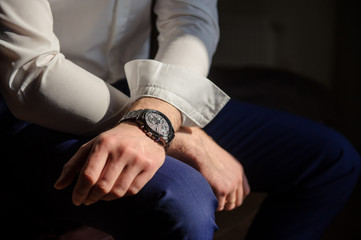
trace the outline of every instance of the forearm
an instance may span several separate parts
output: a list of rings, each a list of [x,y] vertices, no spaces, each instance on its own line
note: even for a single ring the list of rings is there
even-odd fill
[[[207,151],[208,146],[205,142],[209,137],[201,128],[197,127],[181,127],[178,131],[172,143],[167,152],[168,155],[173,157],[191,166],[199,171],[201,167],[207,164],[205,161],[206,160],[205,155]]]

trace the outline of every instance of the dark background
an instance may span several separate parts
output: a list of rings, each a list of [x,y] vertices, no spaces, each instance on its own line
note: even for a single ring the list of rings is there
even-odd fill
[[[213,61],[213,67],[219,68],[224,67],[238,68],[251,66],[273,68],[288,70],[308,78],[322,85],[334,94],[334,99],[340,111],[339,117],[342,121],[341,130],[360,150],[361,146],[361,34],[361,4],[356,0],[275,0],[271,1],[265,0],[221,0],[218,5],[219,9],[221,32],[220,42]],[[239,78],[233,81],[241,81]]]
[[[219,46],[215,55],[209,78],[215,82],[234,98],[288,111],[319,121],[336,129],[348,138],[360,152],[361,150],[361,10],[360,1],[352,0],[220,0],[219,5],[221,36]],[[361,185],[359,182],[349,202],[334,221],[327,231],[323,239],[361,239]],[[234,212],[218,214],[217,218],[220,229],[215,238],[223,240],[240,239],[237,235],[242,235],[255,213],[254,209],[261,202],[262,196],[252,196],[241,209]],[[242,221],[238,215],[244,215]]]

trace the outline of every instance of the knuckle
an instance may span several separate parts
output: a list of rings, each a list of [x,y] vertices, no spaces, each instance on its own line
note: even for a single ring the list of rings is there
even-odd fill
[[[103,142],[105,142],[107,138],[105,134],[104,133],[100,133],[102,134],[99,134],[97,140],[96,139],[96,144],[101,145],[105,143]]]
[[[148,169],[152,168],[154,164],[153,165],[153,161],[150,160],[152,159],[146,158],[142,158],[142,163],[141,163],[144,169]]]
[[[239,184],[243,183],[243,176],[239,176],[236,180],[236,183]]]
[[[114,199],[120,198],[123,197],[124,193],[118,190],[113,190],[112,192],[111,190],[111,195],[113,198]]]
[[[107,183],[103,181],[99,181],[95,184],[94,189],[97,193],[100,193],[104,195],[108,193],[109,193],[110,190],[107,184],[105,184]]]
[[[137,149],[135,149],[128,144],[129,143],[124,143],[123,146],[123,151],[122,149],[123,154],[129,156],[133,156],[133,158],[136,158],[141,154],[135,150]]]
[[[97,141],[97,144],[101,146],[110,146],[115,144],[116,142],[117,141],[115,137],[104,133],[102,134],[100,134]]]
[[[128,193],[131,195],[135,195],[141,190],[139,188],[135,187],[131,187],[130,189],[129,187]]]
[[[95,177],[93,173],[91,172],[93,171],[87,171],[85,170],[81,176],[80,176],[82,180],[88,184],[93,185],[96,183]]]
[[[139,154],[138,154],[133,157],[132,165],[139,166],[141,166],[144,170],[144,168],[148,168],[151,164],[151,163],[150,159]]]
[[[125,191],[124,187],[120,186],[118,186],[114,187],[111,191],[111,195],[116,198],[120,198],[123,197],[126,191]]]
[[[229,192],[224,189],[220,189],[217,191],[217,195],[220,197],[226,197],[228,193]]]
[[[137,155],[134,155],[132,161],[132,165],[142,165],[143,164],[143,160],[141,156]]]
[[[243,188],[244,190],[245,195],[249,195],[250,193],[250,188]]]
[[[227,190],[225,189],[229,190],[228,191],[233,188],[234,182],[231,181],[233,180],[228,180],[224,181],[223,185],[223,189]]]
[[[66,173],[71,172],[72,168],[72,166],[69,162],[67,163],[63,166],[63,172],[64,172]]]

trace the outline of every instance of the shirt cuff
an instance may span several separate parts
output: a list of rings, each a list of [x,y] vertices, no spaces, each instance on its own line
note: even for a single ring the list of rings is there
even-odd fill
[[[182,126],[196,126],[203,127],[211,121],[230,99],[227,95],[207,78],[200,75],[181,66],[163,63],[153,60],[135,60],[128,62],[125,66],[125,71],[130,91],[132,102],[141,97],[152,97],[161,99],[171,104],[182,112],[183,121]]]

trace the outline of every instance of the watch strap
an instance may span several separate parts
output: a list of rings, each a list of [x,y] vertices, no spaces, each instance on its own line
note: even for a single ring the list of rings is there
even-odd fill
[[[141,110],[137,110],[131,111],[127,113],[119,120],[118,124],[120,124],[122,122],[129,120],[137,120],[140,115],[141,117],[141,113],[145,110],[143,109],[139,109]]]

